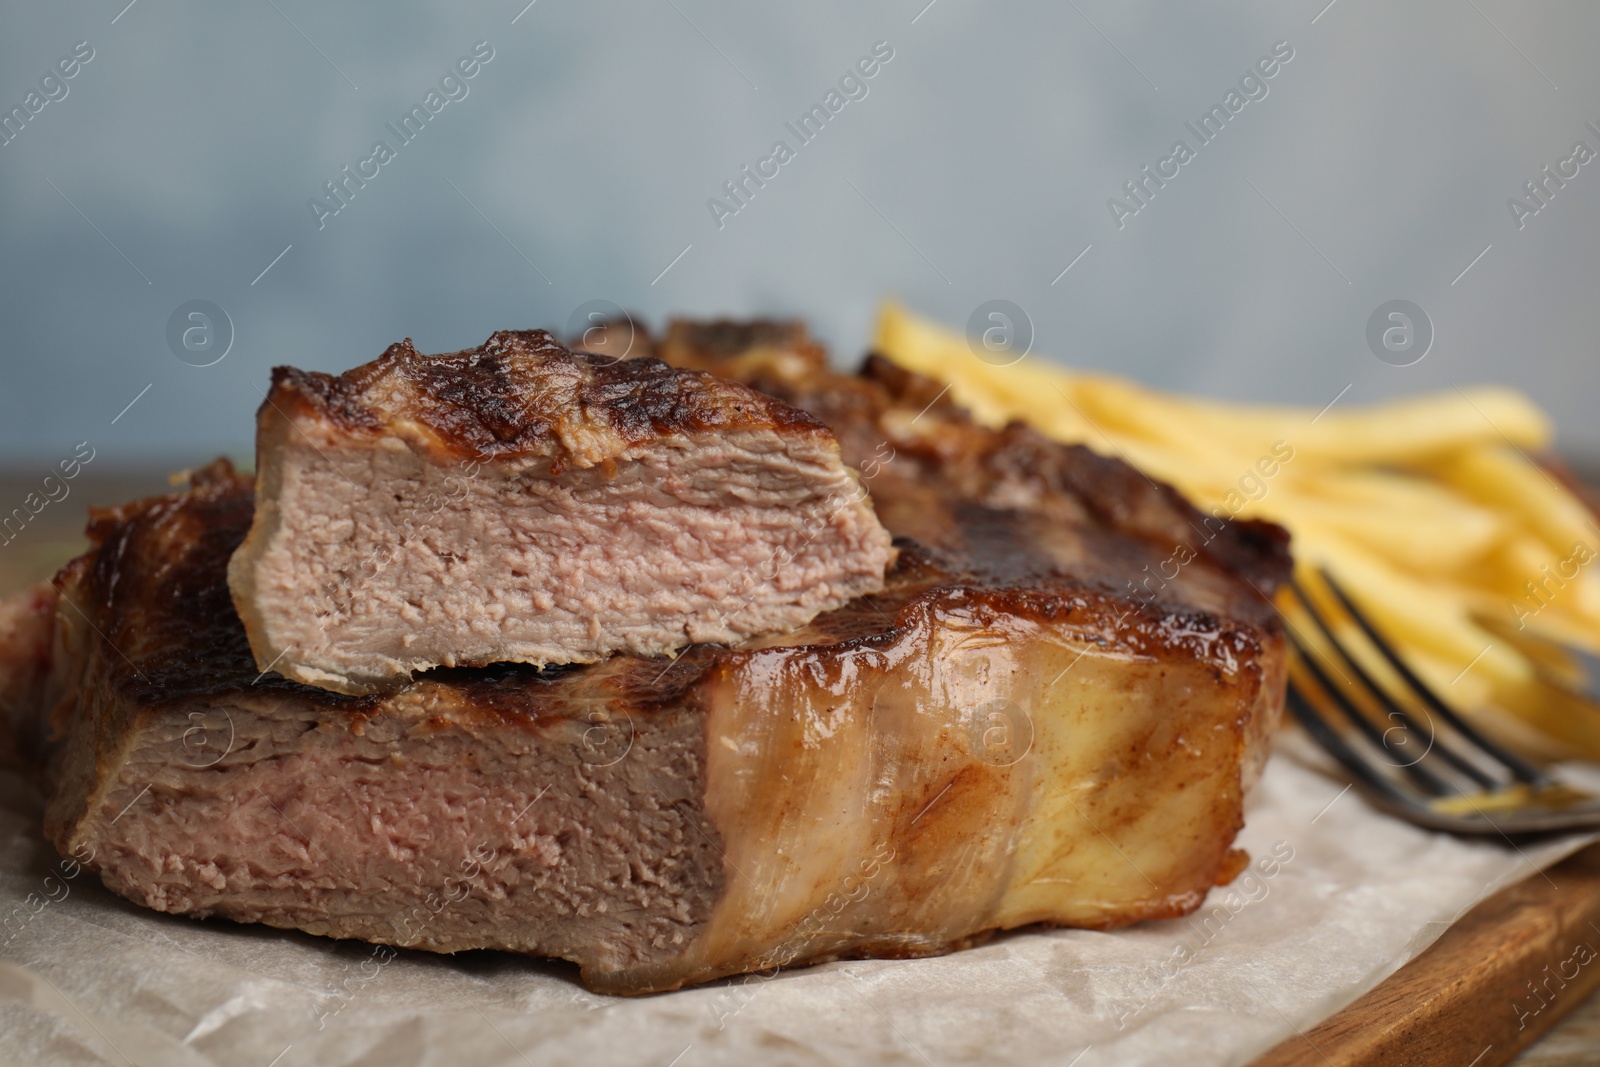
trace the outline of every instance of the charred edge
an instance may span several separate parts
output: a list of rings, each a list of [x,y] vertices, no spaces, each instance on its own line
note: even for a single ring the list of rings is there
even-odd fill
[[[631,444],[666,435],[745,427],[830,433],[815,417],[739,384],[698,371],[678,369],[651,357],[625,360],[568,350],[545,330],[497,331],[480,347],[430,357],[419,354],[409,339],[391,346],[379,359],[336,376],[281,367],[274,369],[272,390],[262,408],[263,419],[277,412],[325,418],[336,427],[351,432],[379,432],[396,415],[412,416],[435,431],[443,444],[463,453],[515,454],[547,441],[563,411],[550,407],[543,381],[570,382],[580,407]]]

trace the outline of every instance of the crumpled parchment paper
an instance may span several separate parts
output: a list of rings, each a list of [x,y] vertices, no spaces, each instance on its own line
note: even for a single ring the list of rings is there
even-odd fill
[[[38,800],[16,779],[0,779],[0,1059],[14,1064],[225,1065],[232,1067],[633,1064],[888,1064],[1041,1063],[1094,1067],[1105,1064],[1239,1064],[1350,1003],[1416,954],[1477,901],[1572,852],[1590,838],[1571,837],[1533,847],[1455,839],[1417,829],[1376,812],[1312,757],[1278,754],[1253,795],[1241,844],[1253,855],[1251,868],[1192,917],[1110,933],[1064,930],[1014,932],[971,950],[936,959],[839,963],[644,998],[620,999],[589,994],[570,966],[487,952],[441,957],[216,921],[200,922],[145,911],[106,892],[93,875],[57,857],[40,838]]]

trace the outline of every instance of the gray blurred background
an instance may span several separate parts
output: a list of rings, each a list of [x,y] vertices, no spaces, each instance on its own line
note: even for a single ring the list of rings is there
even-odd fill
[[[1117,2],[740,4],[709,0],[317,4],[306,1],[66,0],[6,7],[0,17],[0,111],[23,108],[0,152],[0,308],[5,326],[0,457],[23,481],[89,441],[96,471],[190,465],[222,450],[248,455],[253,415],[274,363],[344,370],[408,335],[426,352],[476,345],[497,327],[562,326],[582,303],[609,300],[659,323],[668,313],[805,316],[844,363],[861,355],[883,296],[959,327],[984,300],[1009,299],[1032,319],[1035,353],[1194,393],[1324,406],[1350,384],[1342,405],[1491,379],[1522,387],[1556,416],[1562,450],[1582,463],[1600,454],[1596,415],[1600,163],[1585,166],[1519,227],[1506,201],[1585,141],[1600,151],[1599,7],[1579,2],[1283,0],[1219,5]],[[1107,202],[1180,140],[1279,41],[1294,51],[1253,99],[1120,229]],[[1437,333],[1424,360],[1401,368],[1377,359],[1365,341],[1368,316],[1391,298],[1420,304]],[[893,54],[807,145],[787,130],[881,41]],[[220,306],[234,334],[225,358],[197,332],[198,355],[169,342],[169,319],[195,299]],[[707,202],[784,139],[796,153],[735,215],[717,220]],[[309,203],[382,140],[396,155],[321,224]],[[454,94],[406,145],[389,128],[431,91]],[[468,80],[440,82],[481,41],[493,56]],[[70,79],[46,78],[82,41],[94,54]]]

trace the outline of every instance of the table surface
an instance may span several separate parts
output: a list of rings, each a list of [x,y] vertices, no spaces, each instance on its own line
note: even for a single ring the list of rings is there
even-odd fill
[[[1516,1067],[1592,1067],[1600,1062],[1600,995],[1594,995],[1565,1018],[1553,1029],[1511,1063]]]
[[[0,546],[0,595],[10,594],[49,577],[60,566],[87,546],[81,534],[87,505],[114,503],[169,490],[165,471],[84,471],[66,499],[48,504],[13,541]],[[1552,1030],[1512,1062],[1518,1067],[1590,1067],[1600,1064],[1600,995],[1595,995],[1576,1008]],[[29,472],[0,471],[0,503],[20,502],[37,487],[38,479]]]

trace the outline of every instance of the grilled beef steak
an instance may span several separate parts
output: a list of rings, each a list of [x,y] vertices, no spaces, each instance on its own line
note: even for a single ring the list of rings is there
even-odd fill
[[[591,988],[624,994],[668,989],[729,974],[844,957],[932,955],[975,942],[991,931],[1042,922],[1104,929],[1187,913],[1237,870],[1243,794],[1262,767],[1283,700],[1284,644],[1268,597],[1289,567],[1283,531],[1261,523],[1211,527],[1174,493],[1120,463],[1013,429],[985,431],[936,398],[939,386],[878,364],[857,379],[806,366],[809,342],[794,334],[680,328],[660,347],[669,358],[709,362],[829,412],[900,541],[885,587],[790,631],[730,647],[695,645],[673,660],[622,655],[589,666],[432,671],[385,695],[343,696],[258,672],[224,584],[224,564],[251,524],[252,486],[222,466],[203,471],[190,491],[95,514],[94,549],[61,573],[50,691],[59,736],[46,832],[63,853],[88,854],[110,888],[153,907],[441,951],[491,946],[576,960]]]
[[[542,331],[497,333],[479,349],[426,358],[404,341],[376,361],[336,377],[279,367],[259,415],[257,505],[253,529],[230,566],[229,581],[259,667],[347,695],[374,692],[436,665],[591,662],[619,650],[644,655],[673,652],[693,642],[735,643],[758,634],[787,631],[862,594],[878,591],[893,550],[854,474],[843,466],[833,434],[810,416],[724,379],[647,359],[623,361],[569,352]]]

